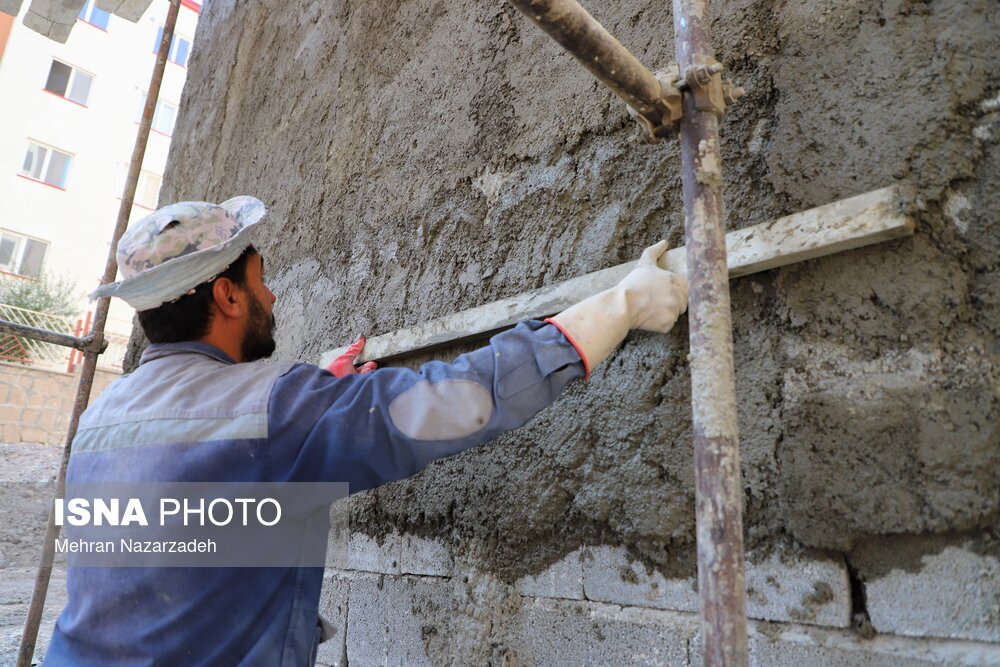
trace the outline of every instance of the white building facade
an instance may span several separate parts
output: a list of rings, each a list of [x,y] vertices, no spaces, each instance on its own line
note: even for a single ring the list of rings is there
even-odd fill
[[[83,296],[100,284],[137,130],[169,4],[168,0],[155,0],[136,24],[105,12],[86,0],[66,43],[61,45],[24,26],[21,20],[29,5],[25,2],[17,19],[0,13],[0,231],[0,271],[20,279],[37,279],[44,273],[69,276],[78,284],[81,314],[92,307]],[[131,217],[133,221],[155,209],[201,5],[191,0],[182,2]],[[121,301],[113,298],[109,332],[128,335],[133,311]]]

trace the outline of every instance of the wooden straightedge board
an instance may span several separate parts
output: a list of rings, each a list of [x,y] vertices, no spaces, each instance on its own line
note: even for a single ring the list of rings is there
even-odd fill
[[[913,233],[914,223],[904,212],[904,191],[892,186],[797,213],[755,226],[729,232],[726,236],[728,265],[731,279],[851,249],[908,236]],[[527,319],[539,319],[556,314],[572,304],[613,286],[632,269],[635,262],[629,262],[446,316],[390,333],[369,338],[358,363],[371,360],[384,361],[486,338]],[[685,247],[670,249],[659,260],[660,267],[686,275]],[[320,364],[325,365],[346,349],[340,348],[322,353]]]

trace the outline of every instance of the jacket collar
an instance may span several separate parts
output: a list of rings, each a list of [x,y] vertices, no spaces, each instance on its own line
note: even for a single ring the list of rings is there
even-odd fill
[[[229,355],[212,345],[196,341],[185,341],[184,342],[157,344],[150,344],[143,352],[140,359],[140,365],[156,359],[182,354],[201,354],[231,366],[236,363]]]

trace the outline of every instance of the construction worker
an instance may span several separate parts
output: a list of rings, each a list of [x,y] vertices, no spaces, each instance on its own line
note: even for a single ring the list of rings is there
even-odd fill
[[[588,375],[634,328],[667,333],[687,306],[685,279],[657,267],[656,258],[666,250],[664,241],[646,249],[636,267],[616,286],[579,303],[547,321],[526,321],[492,338],[489,344],[450,363],[430,362],[419,370],[354,368],[360,344],[327,368],[291,362],[253,363],[274,353],[274,294],[266,287],[264,258],[250,245],[248,234],[267,212],[259,200],[243,195],[220,204],[188,202],[169,205],[133,224],[116,249],[122,281],[99,288],[93,296],[117,296],[131,304],[150,343],[136,370],[110,385],[81,417],[66,482],[298,482],[339,481],[349,483],[352,493],[413,475],[431,462],[486,442],[522,425],[555,400],[569,382]],[[67,572],[68,604],[59,617],[46,657],[47,665],[312,665],[324,627],[317,615],[323,568],[71,568]]]

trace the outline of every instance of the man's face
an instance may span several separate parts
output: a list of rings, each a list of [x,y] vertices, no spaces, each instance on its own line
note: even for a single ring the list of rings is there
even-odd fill
[[[273,335],[276,325],[272,310],[276,297],[266,286],[263,277],[263,257],[255,252],[248,260],[246,275],[247,279],[246,290],[251,298],[241,349],[243,362],[250,362],[269,357],[273,354],[276,344]]]

